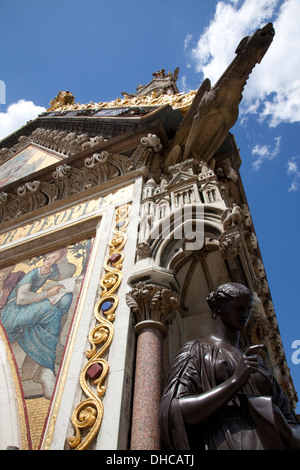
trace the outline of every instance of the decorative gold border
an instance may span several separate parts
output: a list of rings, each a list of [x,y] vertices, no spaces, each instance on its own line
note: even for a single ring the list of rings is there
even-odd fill
[[[70,341],[67,345],[67,353],[60,373],[60,377],[57,390],[53,402],[48,420],[45,434],[41,448],[43,450],[49,450],[51,445],[57,417],[61,403],[61,401],[65,385],[76,338],[82,315],[83,307],[87,294],[88,287],[91,279],[91,273],[93,268],[97,250],[101,239],[101,235],[103,231],[104,221],[107,213],[103,213],[99,219],[100,227],[99,225],[100,237],[99,232],[95,235],[90,259],[88,263],[87,269],[82,287],[82,292],[79,298],[79,302],[75,313],[74,324],[70,332]]]
[[[91,254],[81,287],[81,291],[78,297],[78,303],[73,313],[73,325],[69,332],[70,337],[66,343],[66,354],[57,377],[57,387],[52,397],[48,412],[49,414],[45,422],[45,426],[46,432],[41,433],[41,443],[39,447],[42,449],[49,449],[57,417],[66,380],[66,376],[68,369],[72,353],[77,332],[82,314],[83,305],[87,294],[87,290],[91,277],[91,271],[94,265],[94,260],[96,255],[97,247],[101,240],[98,233],[97,240],[97,245],[93,242]],[[10,349],[9,342],[4,329],[0,323],[0,336],[5,346],[10,365],[16,391],[20,425],[20,430],[22,441],[22,450],[29,450],[27,435],[26,412],[24,406],[24,398],[22,394],[20,383],[13,354]],[[106,213],[98,215],[98,232],[102,233],[105,219]]]
[[[108,349],[112,341],[114,333],[114,328],[113,324],[115,317],[115,311],[118,305],[119,300],[116,292],[122,280],[122,270],[124,255],[123,250],[127,240],[126,232],[129,221],[130,204],[126,204],[116,208],[115,214],[115,222],[112,231],[114,234],[109,244],[109,253],[106,257],[104,264],[105,273],[100,281],[100,285],[102,289],[99,300],[94,307],[94,315],[97,322],[89,334],[89,339],[91,347],[86,353],[88,361],[83,368],[80,375],[80,385],[87,398],[77,405],[72,415],[71,420],[74,428],[75,434],[69,438],[69,445],[71,449],[78,450],[84,450],[88,448],[98,433],[100,428],[103,416],[104,410],[102,399],[106,390],[104,383],[109,370],[109,365],[107,360],[103,356]],[[100,375],[94,379],[89,378],[88,371],[95,364],[99,365]],[[110,301],[112,305],[108,310],[103,311],[102,307],[106,301]],[[83,430],[86,436],[81,435]]]

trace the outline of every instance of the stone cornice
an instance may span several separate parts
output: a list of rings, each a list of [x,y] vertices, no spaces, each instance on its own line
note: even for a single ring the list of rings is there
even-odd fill
[[[34,176],[35,179],[31,181],[25,181],[18,185],[10,185],[8,189],[4,187],[0,195],[0,222],[4,223],[10,220],[15,219],[61,200],[88,190],[94,187],[101,187],[112,180],[116,183],[116,178],[122,177],[136,170],[140,170],[144,168],[151,167],[151,162],[156,154],[158,149],[157,145],[161,146],[159,138],[149,133],[148,136],[144,136],[134,152],[130,157],[119,153],[115,153],[104,150],[94,153],[83,160],[80,165],[75,166],[73,162],[68,159],[62,160],[62,162],[54,168],[49,166],[47,174],[48,176],[51,169],[51,176],[46,180],[38,179],[36,173]]]

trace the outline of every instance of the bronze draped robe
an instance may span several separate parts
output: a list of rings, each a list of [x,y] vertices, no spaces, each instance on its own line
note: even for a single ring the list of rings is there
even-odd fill
[[[247,383],[226,405],[206,422],[193,427],[189,427],[185,425],[180,406],[178,401],[180,397],[201,394],[208,391],[222,383],[234,374],[242,352],[226,343],[213,344],[209,338],[204,338],[188,342],[179,353],[171,366],[165,390],[162,399],[159,418],[162,437],[167,448],[175,450],[228,449],[234,450],[243,449],[285,449],[274,419],[274,406],[280,409],[286,420],[291,424],[298,424],[297,419],[277,381],[260,360],[258,371],[252,374]]]

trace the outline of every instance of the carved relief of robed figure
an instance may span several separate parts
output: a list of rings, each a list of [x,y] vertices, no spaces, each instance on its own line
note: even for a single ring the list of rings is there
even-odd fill
[[[161,404],[160,415],[160,424],[162,436],[166,446],[170,449],[185,450],[217,450],[300,449],[300,426],[287,398],[272,374],[268,371],[258,353],[263,345],[250,346],[244,353],[239,346],[239,337],[249,318],[253,301],[252,292],[247,288],[237,283],[229,283],[221,286],[208,296],[207,301],[215,319],[215,330],[210,336],[188,342],[179,353],[171,366]]]

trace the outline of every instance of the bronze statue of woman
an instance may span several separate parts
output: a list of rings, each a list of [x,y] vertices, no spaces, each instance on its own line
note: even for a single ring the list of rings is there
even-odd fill
[[[285,395],[276,380],[266,367],[258,354],[263,345],[250,346],[244,353],[239,346],[240,333],[245,326],[251,313],[253,293],[243,285],[235,283],[229,283],[221,286],[208,296],[207,301],[216,322],[213,334],[204,338],[193,340],[187,343],[176,357],[170,369],[166,387],[162,399],[159,418],[162,437],[167,448],[177,450],[216,450],[300,449],[300,425]]]

